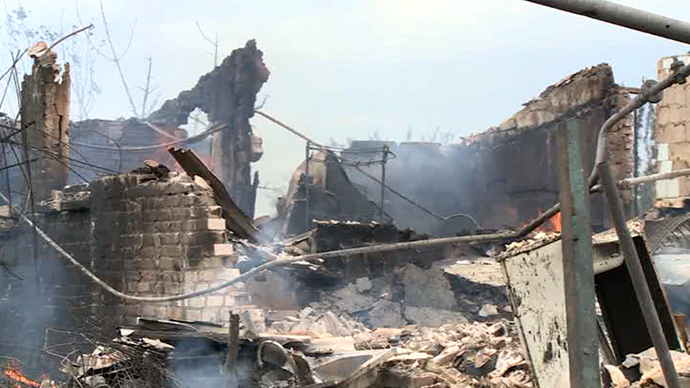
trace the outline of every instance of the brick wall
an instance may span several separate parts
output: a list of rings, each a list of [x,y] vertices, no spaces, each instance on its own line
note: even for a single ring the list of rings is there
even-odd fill
[[[225,228],[225,221],[209,187],[202,181],[195,181],[184,174],[171,173],[169,179],[162,181],[149,174],[123,174],[101,178],[88,185],[69,187],[59,193],[54,192],[54,201],[42,204],[36,218],[39,226],[83,265],[113,287],[128,294],[143,296],[168,296],[200,290],[238,276],[239,272],[234,265],[237,255],[233,235]],[[141,316],[153,318],[169,318],[227,323],[229,309],[241,309],[250,303],[249,295],[241,285],[201,297],[172,303],[135,303],[122,300],[108,293],[63,259],[39,237],[35,240],[32,231],[23,225],[0,233],[2,252],[0,278],[0,355],[16,357],[32,365],[45,365],[45,358],[38,349],[43,348],[47,328],[77,331],[86,329],[83,322],[72,319],[68,306],[76,307],[78,311],[95,315],[112,328]],[[59,335],[52,333],[46,342],[57,343]],[[38,241],[36,262],[32,254],[34,242]]]
[[[655,140],[657,144],[657,171],[661,173],[690,167],[690,84],[675,85],[663,91],[663,97],[657,106],[657,118],[655,134]],[[672,180],[656,181],[656,198],[661,201],[667,206],[682,206],[682,198],[690,196],[690,178],[684,177]],[[681,55],[662,58],[658,63],[658,80],[665,79],[670,73],[670,68],[675,59],[681,60],[686,64],[690,63],[690,55]]]

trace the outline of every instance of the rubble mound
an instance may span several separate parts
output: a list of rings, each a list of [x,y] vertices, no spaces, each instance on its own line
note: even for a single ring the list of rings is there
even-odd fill
[[[377,385],[384,387],[423,386],[448,387],[452,386],[489,388],[494,387],[532,387],[530,372],[513,325],[509,321],[499,320],[494,323],[456,324],[444,325],[438,328],[414,327],[395,330],[389,329],[381,329],[355,336],[357,348],[362,350],[396,345],[397,349],[396,355],[383,363],[382,368]]]
[[[486,321],[512,317],[499,264],[494,262],[457,262],[453,259],[452,263],[438,263],[426,269],[410,264],[377,278],[359,278],[337,288],[321,290],[318,301],[310,303],[309,307],[318,311],[333,311],[336,315],[355,319],[370,328],[389,327],[397,328],[409,325],[417,325],[437,327],[447,323],[465,323]]]

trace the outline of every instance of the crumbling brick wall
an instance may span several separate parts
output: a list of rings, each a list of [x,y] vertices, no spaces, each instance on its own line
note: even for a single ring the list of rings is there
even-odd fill
[[[132,173],[105,177],[85,185],[70,187],[60,192],[53,192],[53,200],[42,204],[36,217],[39,226],[78,261],[108,284],[125,293],[140,296],[168,296],[200,290],[240,275],[235,265],[237,254],[232,233],[227,230],[218,205],[211,190],[204,182],[175,172],[163,180],[148,173]],[[61,339],[45,338],[45,329],[49,327],[71,331],[88,330],[84,323],[73,319],[67,307],[72,306],[82,314],[92,314],[113,327],[133,320],[137,317],[186,319],[225,323],[231,308],[237,309],[250,304],[249,296],[241,285],[189,300],[167,303],[134,303],[114,296],[92,281],[76,267],[57,255],[56,251],[24,226],[4,229],[0,236],[2,248],[0,275],[0,343],[0,354],[27,358],[43,347],[44,339],[54,344]],[[37,242],[37,263],[32,258],[33,241]],[[31,362],[39,364],[45,360],[39,357]],[[11,220],[4,219],[3,225],[11,225]]]
[[[655,132],[655,139],[657,147],[657,172],[661,173],[690,167],[690,84],[686,83],[682,85],[675,85],[670,87],[663,92],[662,100],[657,105],[657,116]],[[656,197],[664,206],[683,207],[683,199],[690,196],[690,178],[686,177],[671,180],[657,181],[655,185]],[[685,64],[690,63],[690,55],[679,55],[662,58],[658,63],[658,79],[662,80],[670,75],[672,63],[677,59]]]
[[[221,207],[217,204],[209,187],[198,183],[181,173],[166,181],[152,180],[144,181],[147,175],[125,174],[104,178],[92,183],[93,256],[104,261],[110,260],[121,266],[123,274],[121,286],[125,293],[141,296],[167,296],[196,291],[240,275],[234,267],[236,255],[223,219]],[[229,307],[248,304],[247,294],[235,288],[201,297],[183,301],[162,304],[125,302],[125,319],[131,319],[137,316],[226,322]],[[120,233],[111,233],[113,225],[117,225]]]

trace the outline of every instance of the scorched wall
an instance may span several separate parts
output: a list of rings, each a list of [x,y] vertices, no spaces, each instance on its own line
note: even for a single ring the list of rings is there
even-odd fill
[[[604,121],[628,101],[628,96],[615,84],[611,66],[601,64],[578,72],[549,87],[518,112],[499,126],[465,139],[461,143],[443,147],[439,144],[427,143],[388,144],[396,158],[387,163],[386,183],[442,217],[463,213],[472,215],[483,228],[514,228],[545,211],[558,201],[557,133],[559,126],[569,119],[576,118],[582,122],[582,139],[585,170],[588,174],[593,165],[597,133]],[[466,218],[457,218],[444,223],[387,191],[385,209],[398,227],[412,227],[418,231],[443,235],[473,230],[475,226]],[[621,179],[630,176],[632,169],[632,123],[625,119],[610,132],[609,140],[613,166],[616,176]],[[353,182],[365,191],[369,199],[378,199],[381,186],[349,167],[348,174]],[[604,229],[607,224],[600,199],[593,196],[593,224],[596,229]],[[356,150],[378,146],[368,142],[354,142],[352,148]],[[353,152],[349,157],[365,161],[370,155]],[[369,174],[380,177],[380,167],[368,169]],[[630,204],[630,193],[624,193],[626,205]]]
[[[156,177],[143,169],[138,172],[105,177],[86,185],[69,187],[61,192],[53,192],[53,200],[42,204],[36,217],[39,226],[78,261],[108,284],[125,293],[140,296],[167,296],[199,290],[237,276],[234,238],[228,230],[212,192],[203,181],[190,179],[186,174],[171,173],[168,177]],[[55,250],[25,227],[12,227],[12,220],[5,216],[1,235],[3,251],[0,273],[0,346],[0,354],[12,355],[24,360],[47,344],[60,342],[55,333],[46,332],[46,327],[74,331],[90,329],[70,315],[68,307],[74,307],[80,314],[93,314],[111,327],[132,321],[139,316],[170,319],[201,320],[219,323],[227,322],[229,309],[249,305],[249,295],[240,288],[227,289],[202,297],[172,303],[136,303],[115,297],[93,282],[74,266],[57,256]],[[31,253],[34,246],[38,248],[35,262]]]

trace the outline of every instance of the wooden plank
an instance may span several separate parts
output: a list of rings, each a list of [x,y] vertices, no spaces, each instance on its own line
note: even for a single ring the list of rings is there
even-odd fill
[[[252,220],[244,214],[231,197],[225,186],[198,157],[193,150],[171,147],[167,150],[175,159],[190,177],[198,176],[202,178],[210,185],[219,204],[223,209],[223,216],[225,219],[229,230],[235,233],[238,237],[246,239],[252,242],[258,242],[263,240],[262,234],[253,224]]]

